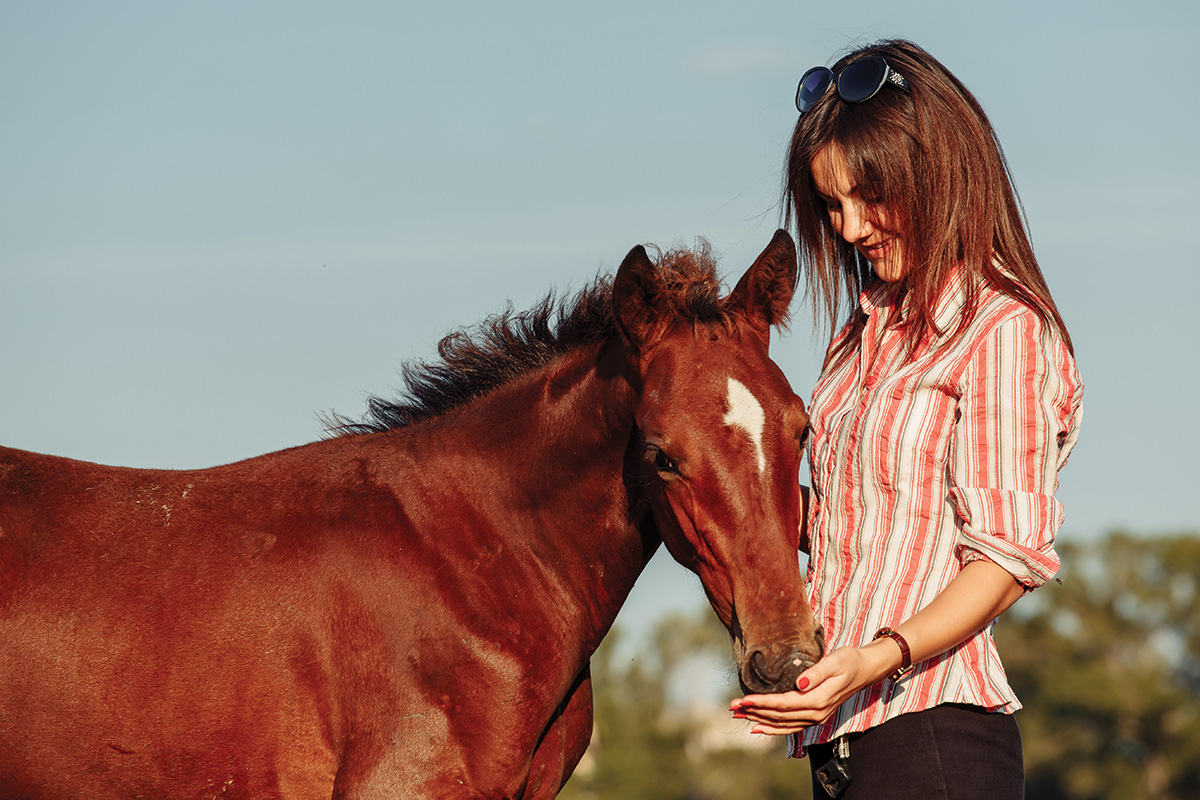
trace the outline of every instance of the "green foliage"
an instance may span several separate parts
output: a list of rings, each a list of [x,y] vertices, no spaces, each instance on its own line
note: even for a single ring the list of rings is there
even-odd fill
[[[1189,536],[1148,538],[1116,533],[1094,544],[1064,543],[1058,548],[1063,561],[1062,586],[1051,584],[1025,599],[997,625],[997,640],[1012,683],[1025,708],[1018,715],[1024,739],[1028,798],[1200,798],[1200,538]]]
[[[708,714],[698,715],[688,708],[695,698],[679,695],[684,673],[699,662],[729,662],[730,636],[709,610],[696,617],[671,617],[659,622],[647,647],[632,656],[621,655],[623,642],[617,631],[609,635],[591,662],[595,695],[595,733],[585,761],[559,796],[568,800],[728,800],[747,798],[799,800],[810,797],[808,762],[786,759],[783,740],[774,737],[764,746],[748,750],[735,745],[724,748],[705,747],[705,733],[722,713],[729,728],[745,728],[747,724],[734,721],[726,710],[728,701],[740,693],[732,676],[725,696],[708,700]]]
[[[1017,714],[1024,742],[1028,799],[1191,800],[1200,796],[1200,537],[1190,535],[1147,537],[1116,533],[1084,543],[1062,542],[1058,548],[1063,561],[1060,585],[1053,583],[1022,599],[997,625],[996,638],[1011,681],[1025,708]],[[687,681],[682,677],[696,659],[729,664],[729,637],[709,610],[694,618],[669,618],[658,624],[649,643],[630,656],[615,630],[592,660],[597,724],[588,756],[560,796],[569,800],[776,800],[803,800],[811,795],[808,763],[784,758],[782,739],[765,749],[705,748],[702,735],[711,718],[688,713]],[[708,701],[713,717],[721,714],[738,691],[730,669],[726,693]]]

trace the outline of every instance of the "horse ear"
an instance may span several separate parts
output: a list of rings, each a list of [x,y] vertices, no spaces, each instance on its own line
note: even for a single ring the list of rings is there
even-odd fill
[[[784,230],[777,230],[769,244],[741,279],[726,301],[727,307],[740,307],[745,311],[747,319],[756,327],[765,331],[772,325],[783,325],[788,317],[788,310],[795,290],[798,271],[796,249],[791,236]]]
[[[612,295],[613,316],[616,327],[627,344],[635,350],[640,350],[649,335],[656,320],[654,300],[659,292],[658,274],[644,247],[639,245],[633,248],[624,259],[614,280]]]

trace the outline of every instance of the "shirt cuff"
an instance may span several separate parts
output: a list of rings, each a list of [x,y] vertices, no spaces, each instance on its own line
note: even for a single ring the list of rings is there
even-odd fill
[[[960,522],[958,544],[959,559],[963,564],[982,558],[991,561],[1012,574],[1017,581],[1029,589],[1039,587],[1054,577],[1061,565],[1053,546],[1054,536],[1064,517],[1063,506],[1050,495],[1037,493],[992,489],[953,489]]]

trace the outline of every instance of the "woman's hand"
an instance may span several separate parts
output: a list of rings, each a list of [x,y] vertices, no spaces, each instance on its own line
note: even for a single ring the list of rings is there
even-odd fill
[[[797,691],[765,695],[750,695],[732,702],[730,708],[735,717],[755,722],[752,732],[766,734],[793,733],[827,720],[840,705],[859,690],[882,680],[900,666],[902,656],[898,643],[884,636],[860,647],[845,647],[834,650],[797,678]],[[935,656],[958,644],[979,630],[1009,607],[1023,594],[1024,588],[1004,569],[986,560],[970,562],[931,603],[898,628],[910,646],[911,663],[915,664]]]
[[[774,694],[750,695],[733,701],[730,707],[734,717],[755,723],[750,732],[762,734],[781,734],[794,733],[828,719],[842,703],[861,689],[882,679],[901,664],[899,648],[891,639],[882,639],[859,648],[847,647],[832,651],[797,678],[797,691]]]

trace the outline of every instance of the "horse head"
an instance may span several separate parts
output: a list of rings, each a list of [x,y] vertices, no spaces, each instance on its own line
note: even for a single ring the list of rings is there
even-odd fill
[[[802,403],[768,353],[771,326],[784,322],[796,283],[796,251],[789,234],[780,230],[728,296],[720,300],[715,285],[673,285],[670,271],[654,267],[643,248],[634,248],[623,262],[613,285],[614,318],[629,351],[639,391],[629,473],[651,506],[660,535],[675,559],[699,575],[713,608],[731,634],[740,682],[747,693],[794,690],[796,677],[822,656],[823,636],[811,613],[799,567],[798,544],[802,507],[798,482],[799,467],[808,418]]]

